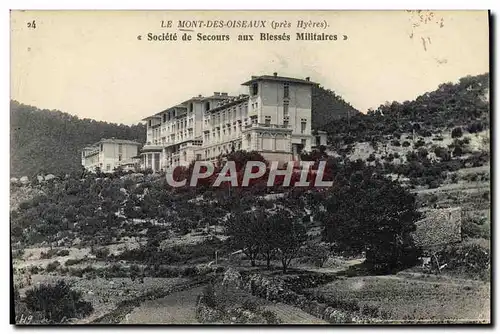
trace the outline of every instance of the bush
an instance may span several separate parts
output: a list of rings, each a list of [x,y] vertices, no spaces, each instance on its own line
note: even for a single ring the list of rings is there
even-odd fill
[[[462,238],[479,238],[490,239],[490,229],[489,225],[483,220],[485,219],[470,217],[465,217],[462,222],[461,227]]]
[[[46,268],[47,273],[48,272],[52,272],[54,271],[59,267],[60,263],[58,261],[54,261],[54,262],[49,263]]]
[[[91,303],[87,302],[82,299],[82,293],[70,289],[70,287],[64,281],[60,281],[55,285],[47,285],[43,284],[26,292],[26,296],[23,301],[25,302],[28,309],[34,312],[41,312],[50,323],[60,323],[70,318],[82,318],[90,314],[93,310]]]
[[[20,249],[13,251],[12,254],[13,259],[18,259],[22,258],[25,252],[24,249]]]
[[[57,251],[56,255],[59,256],[68,256],[69,254],[69,250],[65,249],[64,249]]]
[[[209,283],[205,288],[203,292],[203,300],[206,305],[211,308],[216,308],[218,303],[217,302],[214,289],[213,284]]]
[[[405,140],[402,144],[403,147],[409,147],[411,145],[410,142],[406,141]]]
[[[397,146],[397,147],[401,146],[401,144],[399,140],[392,140],[391,143],[393,146]]]
[[[84,261],[84,259],[69,259],[65,262],[65,266],[70,266],[78,264]]]
[[[108,248],[104,247],[100,248],[93,249],[91,253],[95,255],[97,259],[106,259],[109,255],[110,252]]]
[[[483,129],[483,124],[480,122],[475,122],[473,123],[468,125],[467,127],[467,131],[470,133],[474,133],[481,132]]]
[[[262,316],[265,320],[267,324],[279,324],[279,321],[277,316],[275,312],[268,310],[264,310],[261,314]]]
[[[425,141],[424,140],[420,138],[416,143],[415,141],[414,148],[419,148],[425,145]]]
[[[439,253],[439,262],[442,264],[447,264],[447,269],[480,276],[480,277],[485,278],[490,265],[490,250],[489,241],[485,239],[470,239],[459,244],[452,245],[448,246]]]
[[[40,255],[40,259],[49,259],[56,255],[57,254],[57,250],[55,249],[50,249],[46,252],[41,252]]]
[[[256,312],[258,309],[258,305],[254,302],[250,300],[245,300],[242,305],[243,308],[252,312]]]
[[[453,129],[451,133],[452,138],[458,138],[462,137],[463,133],[463,131],[461,127],[457,127]]]

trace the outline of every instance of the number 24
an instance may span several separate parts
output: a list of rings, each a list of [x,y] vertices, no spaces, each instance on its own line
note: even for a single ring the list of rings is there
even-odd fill
[[[35,29],[36,27],[36,22],[34,19],[32,22],[28,22],[27,25],[28,28]]]

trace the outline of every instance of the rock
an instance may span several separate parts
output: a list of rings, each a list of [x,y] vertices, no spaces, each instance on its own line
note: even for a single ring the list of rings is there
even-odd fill
[[[81,243],[81,239],[77,237],[77,238],[74,239],[72,243],[74,246],[82,244]]]
[[[43,182],[44,180],[44,176],[42,175],[37,175],[37,179],[39,183]]]
[[[19,181],[19,179],[15,177],[12,177],[10,180],[11,184],[17,184]]]
[[[127,194],[127,190],[124,188],[120,188],[120,192],[121,192],[125,194]]]
[[[47,174],[45,177],[45,181],[49,181],[54,179],[56,178],[55,175],[51,174]]]
[[[29,184],[29,178],[26,176],[22,176],[24,177],[21,177],[19,181],[21,182],[21,184],[25,185]]]

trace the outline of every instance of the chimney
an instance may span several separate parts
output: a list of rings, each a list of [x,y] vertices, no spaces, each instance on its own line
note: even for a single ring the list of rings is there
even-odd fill
[[[276,72],[273,73],[274,77],[277,77],[278,73]]]
[[[310,77],[306,77],[305,79],[306,81],[310,81]]]
[[[197,96],[200,98],[203,96],[200,94]]]
[[[214,92],[215,97],[216,96],[219,96],[220,94],[220,92]]]

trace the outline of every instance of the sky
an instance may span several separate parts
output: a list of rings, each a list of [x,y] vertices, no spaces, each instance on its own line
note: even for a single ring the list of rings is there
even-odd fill
[[[489,71],[489,32],[487,11],[439,11],[418,13],[402,11],[195,11],[12,11],[11,16],[11,99],[43,109],[55,109],[85,118],[132,125],[146,117],[198,95],[210,95],[214,92],[246,93],[246,87],[240,85],[254,75],[271,74],[275,72],[282,76],[303,78],[307,77],[338,94],[363,113],[386,102],[411,100],[445,82],[454,82],[463,76],[481,74]],[[207,35],[229,34],[230,42],[184,41],[147,41],[147,34],[175,33],[182,34],[177,25],[179,20],[267,20],[266,28],[192,28],[193,40],[198,32]],[[295,33],[299,31],[334,34],[340,36],[338,41],[295,41]],[[291,41],[259,41],[260,32],[275,34],[288,33]],[[327,23],[327,27],[301,30],[297,27],[298,20]],[[292,27],[273,29],[269,26],[272,21],[290,23]],[[239,33],[254,34],[254,41],[237,41]],[[162,22],[173,21],[173,28],[161,28]],[[28,27],[34,20],[36,28]]]

